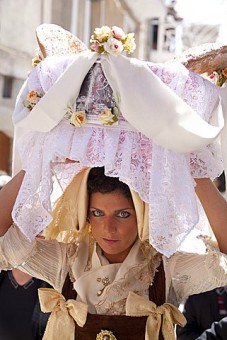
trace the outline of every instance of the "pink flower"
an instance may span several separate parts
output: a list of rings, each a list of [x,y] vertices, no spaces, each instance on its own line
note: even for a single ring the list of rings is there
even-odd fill
[[[104,50],[102,44],[101,44],[98,42],[94,42],[90,45],[90,49],[95,52],[100,53],[102,53]]]
[[[211,80],[212,79],[215,78],[215,74],[213,73],[209,76]]]
[[[115,26],[113,26],[112,29],[113,33],[113,37],[117,39],[121,39],[119,40],[125,39],[126,35],[123,30],[119,27]]]

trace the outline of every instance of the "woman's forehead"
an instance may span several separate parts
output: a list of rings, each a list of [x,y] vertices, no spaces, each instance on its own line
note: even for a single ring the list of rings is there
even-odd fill
[[[132,200],[124,195],[120,190],[116,190],[111,192],[106,193],[96,192],[91,194],[90,201],[90,207],[95,206],[100,206],[113,209],[113,210],[117,210],[116,208],[122,209],[123,208],[134,208],[134,205]]]

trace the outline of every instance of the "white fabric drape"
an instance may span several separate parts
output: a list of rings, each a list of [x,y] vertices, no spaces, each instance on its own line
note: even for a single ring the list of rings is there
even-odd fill
[[[75,56],[75,60],[49,90],[46,94],[27,116],[20,119],[21,113],[21,106],[16,108],[14,115],[14,119],[15,127],[22,127],[28,130],[44,132],[49,131],[57,125],[63,117],[66,104],[74,99],[78,96],[81,85],[87,73],[96,60],[100,58],[106,76],[114,92],[120,99],[119,107],[123,115],[132,126],[149,138],[153,139],[158,144],[166,148],[179,152],[188,152],[196,150],[212,142],[219,134],[224,125],[223,117],[217,107],[214,113],[219,123],[219,126],[212,126],[206,122],[200,117],[178,96],[165,85],[159,78],[154,75],[145,62],[135,59],[130,59],[121,55],[117,57],[109,55],[102,56],[89,51],[85,51]]]
[[[51,206],[50,197],[53,189],[52,178],[53,174],[62,174],[59,180],[64,187],[69,183],[73,175],[77,173],[85,166],[105,166],[107,174],[117,176],[139,194],[142,199],[149,204],[149,234],[150,241],[156,249],[168,256],[174,253],[186,236],[199,220],[199,215],[191,175],[197,177],[215,177],[221,171],[220,167],[214,170],[217,162],[215,153],[210,146],[212,142],[221,140],[223,153],[222,157],[226,163],[226,126],[223,130],[226,108],[225,91],[216,87],[198,75],[193,75],[179,64],[175,65],[176,71],[179,66],[179,78],[186,78],[184,86],[188,86],[187,101],[167,86],[169,79],[164,81],[154,73],[148,63],[123,56],[99,55],[88,50],[69,57],[48,57],[34,69],[19,95],[13,117],[15,126],[14,169],[15,174],[21,167],[27,171],[13,211],[14,220],[25,234],[31,239],[48,225],[51,220]],[[101,63],[105,75],[119,101],[118,105],[124,120],[120,120],[117,127],[87,125],[80,128],[73,127],[64,118],[66,106],[76,99],[85,76],[96,61]],[[45,94],[30,112],[24,107],[23,102],[28,92],[35,89],[39,92],[41,87]],[[194,109],[196,100],[201,100],[200,107],[207,106],[206,100],[210,101],[207,109],[209,112],[207,120]],[[186,85],[189,77],[198,79],[196,86],[201,83],[201,90],[193,89],[193,85]],[[63,166],[66,158],[80,160],[79,164]],[[201,150],[206,147],[205,155]],[[183,68],[185,74],[181,74]]]

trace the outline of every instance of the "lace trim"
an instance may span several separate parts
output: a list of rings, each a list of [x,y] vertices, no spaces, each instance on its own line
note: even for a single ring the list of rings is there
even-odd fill
[[[202,235],[197,237],[203,241],[207,248],[206,253],[201,254],[181,252],[177,252],[174,256],[166,261],[170,269],[173,265],[174,267],[172,274],[172,281],[175,295],[177,299],[178,303],[180,303],[190,295],[199,293],[214,289],[214,288],[226,285],[227,265],[227,255],[220,252],[215,241],[214,241],[208,236]],[[195,275],[202,270],[204,274],[200,277]]]

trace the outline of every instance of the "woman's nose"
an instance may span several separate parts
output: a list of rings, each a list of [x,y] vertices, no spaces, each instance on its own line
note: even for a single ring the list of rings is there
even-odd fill
[[[115,233],[116,231],[116,223],[112,217],[106,217],[104,223],[104,227],[107,232],[111,233]]]

